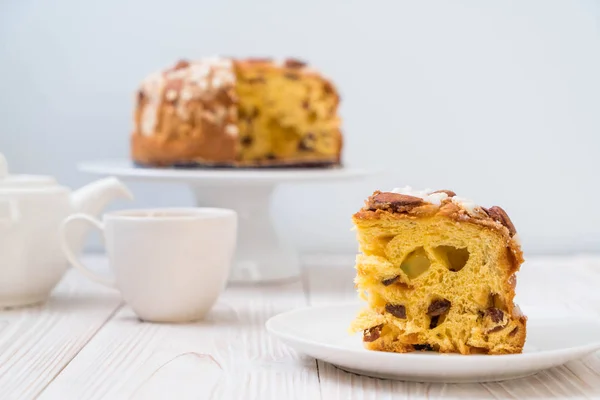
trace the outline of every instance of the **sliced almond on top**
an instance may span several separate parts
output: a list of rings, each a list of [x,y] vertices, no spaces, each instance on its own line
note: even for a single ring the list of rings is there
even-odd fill
[[[488,209],[484,209],[491,218],[499,222],[503,225],[508,229],[511,236],[513,236],[517,232],[515,227],[507,214],[500,206],[494,206]]]
[[[369,208],[373,209],[390,210],[396,212],[405,212],[413,208],[424,204],[424,202],[421,198],[413,196],[389,192],[379,192],[370,197],[367,204]]]

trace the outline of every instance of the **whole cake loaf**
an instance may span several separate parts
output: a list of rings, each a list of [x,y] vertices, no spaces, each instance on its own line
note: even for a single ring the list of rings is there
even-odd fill
[[[342,141],[338,112],[339,96],[332,83],[302,61],[290,59],[279,62],[268,59],[207,58],[197,61],[181,61],[169,69],[152,74],[144,80],[138,92],[131,143],[132,158],[137,164],[150,166],[267,167],[313,167],[334,166],[340,164]]]
[[[521,353],[526,337],[526,318],[513,302],[516,284],[516,273],[524,260],[515,227],[504,210],[499,207],[483,208],[446,190],[433,192],[412,190],[408,187],[387,192],[375,192],[366,202],[365,206],[353,216],[361,253],[357,257],[355,283],[360,295],[367,301],[367,307],[356,317],[351,330],[362,332],[365,347],[372,350],[396,352],[409,352],[417,350],[430,350],[447,353],[476,354],[494,354]]]

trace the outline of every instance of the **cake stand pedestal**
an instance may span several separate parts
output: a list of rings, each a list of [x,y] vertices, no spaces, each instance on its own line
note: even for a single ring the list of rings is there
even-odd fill
[[[135,167],[130,161],[113,161],[91,162],[80,164],[80,170],[90,173],[115,176],[124,180],[155,181],[183,183],[188,185],[195,197],[197,206],[227,208],[235,210],[238,215],[238,239],[234,264],[230,276],[230,282],[265,282],[297,278],[300,274],[300,263],[296,252],[275,229],[270,216],[270,204],[272,195],[278,185],[288,183],[326,181],[356,179],[370,175],[367,171],[354,168],[314,169],[196,169],[150,168]]]
[[[190,185],[199,206],[227,208],[235,210],[238,215],[238,241],[236,251],[236,257],[230,277],[230,281],[249,281],[253,282],[294,278],[300,274],[300,264],[297,256],[291,247],[278,234],[271,221],[269,209],[271,196],[276,185],[260,184],[255,186],[206,186]]]

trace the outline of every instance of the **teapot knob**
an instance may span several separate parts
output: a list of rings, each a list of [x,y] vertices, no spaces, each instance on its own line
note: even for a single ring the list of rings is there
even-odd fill
[[[7,161],[3,154],[1,152],[0,155],[0,179],[3,179],[7,177],[8,175],[8,168]]]

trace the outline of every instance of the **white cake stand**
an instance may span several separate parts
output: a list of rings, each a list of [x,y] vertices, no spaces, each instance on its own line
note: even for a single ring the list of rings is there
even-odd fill
[[[260,282],[286,279],[298,277],[300,273],[300,266],[296,252],[280,237],[272,223],[269,210],[271,197],[277,185],[289,183],[345,180],[360,178],[369,175],[368,171],[356,168],[308,169],[192,169],[148,168],[138,167],[125,160],[88,162],[79,165],[80,170],[90,173],[115,176],[124,180],[171,182],[185,183],[191,188],[198,206],[229,208],[237,211],[239,220],[236,258],[230,277],[230,282]]]

